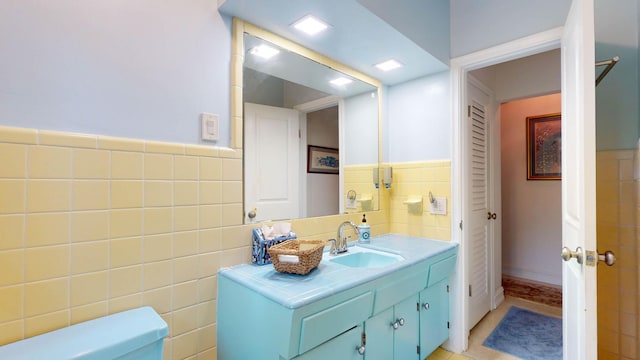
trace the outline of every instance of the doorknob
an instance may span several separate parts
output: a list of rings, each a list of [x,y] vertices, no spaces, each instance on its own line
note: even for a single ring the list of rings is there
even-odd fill
[[[257,209],[255,208],[254,208],[248,212],[248,215],[247,215],[250,220],[252,220],[256,217],[257,213]]]
[[[598,254],[598,258],[600,261],[604,261],[607,266],[611,266],[615,263],[616,259],[615,255],[612,251],[608,250],[602,254]]]
[[[601,254],[599,254],[595,251],[586,251],[586,265],[591,266],[596,266],[597,262],[600,261],[604,262],[607,266],[611,266],[615,263],[616,259],[615,255],[612,251],[608,250]]]
[[[570,250],[567,246],[562,248],[561,256],[564,261],[568,261],[572,258],[576,258],[576,259],[579,264],[583,264],[583,252],[581,247],[577,247],[575,252]]]

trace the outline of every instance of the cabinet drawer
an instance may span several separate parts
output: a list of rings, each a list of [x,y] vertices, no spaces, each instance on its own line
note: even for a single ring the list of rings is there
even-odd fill
[[[325,360],[329,359],[352,360],[362,360],[363,356],[358,353],[357,347],[362,344],[361,335],[362,337],[362,327],[358,326],[317,347],[293,359],[298,360]]]
[[[452,256],[436,263],[431,265],[430,268],[429,279],[428,277],[427,288],[435,284],[444,279],[448,278],[451,273],[452,273],[456,263],[456,256]]]
[[[301,328],[301,333],[299,353],[303,353],[347,330],[361,323],[372,315],[371,314],[373,303],[373,292],[368,292],[361,295],[302,319]]]
[[[376,291],[376,294],[373,313],[376,314],[395,304],[400,302],[408,296],[417,293],[425,288],[426,280],[428,276],[428,270],[424,270],[410,275],[393,282],[389,285],[381,288]]]

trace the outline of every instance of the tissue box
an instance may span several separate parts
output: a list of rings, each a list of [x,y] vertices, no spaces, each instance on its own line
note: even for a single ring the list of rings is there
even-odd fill
[[[279,236],[269,240],[265,238],[263,232],[261,228],[254,228],[252,234],[252,263],[259,265],[272,264],[268,251],[271,246],[278,244],[284,241],[297,238],[296,234],[292,231],[285,235]]]

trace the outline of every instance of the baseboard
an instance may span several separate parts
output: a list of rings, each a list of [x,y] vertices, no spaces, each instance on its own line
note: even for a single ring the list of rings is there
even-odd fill
[[[503,302],[505,298],[504,293],[504,289],[501,285],[494,293],[493,306],[492,310],[494,310]]]

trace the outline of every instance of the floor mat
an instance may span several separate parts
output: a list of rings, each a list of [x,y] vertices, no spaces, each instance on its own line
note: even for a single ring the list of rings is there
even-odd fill
[[[540,314],[513,306],[509,310],[502,320],[484,342],[483,345],[490,348],[513,355],[525,360],[562,359],[562,319],[552,317]]]

